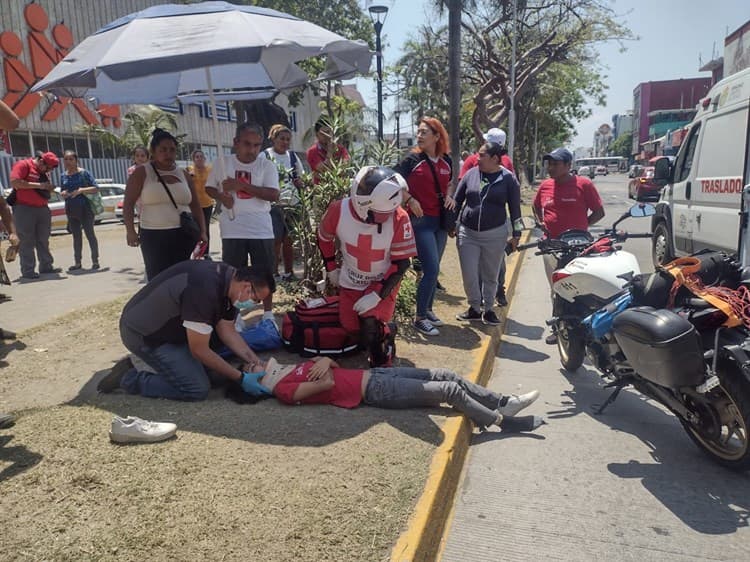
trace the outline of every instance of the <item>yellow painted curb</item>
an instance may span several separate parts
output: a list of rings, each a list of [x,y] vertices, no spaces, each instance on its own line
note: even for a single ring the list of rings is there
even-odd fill
[[[433,456],[424,490],[416,505],[406,530],[399,538],[391,553],[391,562],[431,562],[437,557],[451,510],[470,442],[472,431],[472,424],[464,415],[448,418],[442,428],[445,438]],[[475,356],[473,368],[467,379],[485,386],[491,375],[495,357],[506,320],[503,314],[502,324],[483,340]],[[518,275],[522,253],[516,253],[507,265],[506,274],[507,294],[512,295]],[[520,243],[526,243],[530,237],[530,233],[526,231]]]

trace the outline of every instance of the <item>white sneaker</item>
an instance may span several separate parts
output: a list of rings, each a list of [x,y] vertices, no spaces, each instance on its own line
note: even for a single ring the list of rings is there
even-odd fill
[[[533,403],[538,398],[540,394],[538,390],[535,390],[528,393],[520,395],[509,395],[507,403],[503,406],[497,408],[496,411],[504,417],[513,417],[519,412]]]
[[[153,422],[132,416],[125,418],[114,416],[109,435],[111,441],[118,443],[152,443],[166,440],[174,436],[177,428],[176,424],[170,423]]]

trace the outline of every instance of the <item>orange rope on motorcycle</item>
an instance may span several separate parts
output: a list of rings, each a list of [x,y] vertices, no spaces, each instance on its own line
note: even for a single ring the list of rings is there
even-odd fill
[[[735,290],[727,287],[706,287],[696,274],[701,269],[701,263],[699,259],[694,257],[682,257],[660,267],[669,273],[675,280],[670,290],[668,308],[672,308],[676,294],[680,287],[684,286],[694,294],[703,299],[725,314],[726,318],[722,325],[728,327],[734,327],[741,324],[750,329],[750,292],[744,285]]]

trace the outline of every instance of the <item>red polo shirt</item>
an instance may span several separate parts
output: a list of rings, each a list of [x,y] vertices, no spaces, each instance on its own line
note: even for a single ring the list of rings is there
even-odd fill
[[[40,173],[37,167],[35,159],[29,158],[15,163],[12,168],[10,176],[11,181],[16,179],[34,183],[39,182],[40,177]],[[44,207],[48,205],[48,199],[44,198],[36,189],[22,189],[16,191],[16,204],[34,207]]]
[[[549,178],[543,181],[538,188],[533,204],[538,216],[542,217],[545,226],[551,238],[557,238],[564,232],[571,229],[588,230],[588,218],[589,212],[598,210],[603,207],[601,199],[594,185],[588,178],[576,175],[561,183]]]

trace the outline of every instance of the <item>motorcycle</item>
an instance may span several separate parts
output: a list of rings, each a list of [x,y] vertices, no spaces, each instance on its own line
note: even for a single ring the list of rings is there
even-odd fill
[[[597,411],[598,416],[616,400],[622,389],[629,386],[665,406],[677,417],[694,443],[714,460],[730,468],[742,470],[750,468],[750,323],[727,326],[727,311],[707,296],[700,297],[684,286],[675,283],[676,270],[662,270],[642,276],[636,258],[618,245],[630,238],[650,238],[650,234],[629,234],[617,230],[617,224],[630,216],[651,216],[655,210],[649,205],[637,204],[619,218],[613,226],[596,239],[586,231],[567,231],[558,240],[543,239],[536,243],[538,255],[555,256],[559,267],[552,273],[553,317],[547,322],[556,332],[561,364],[567,371],[576,371],[586,357],[608,382],[605,386],[614,390]],[[733,295],[746,285],[750,288],[750,274],[730,256],[716,252],[705,252],[692,257],[695,273],[706,286],[723,288]],[[747,293],[750,310],[750,289]]]

